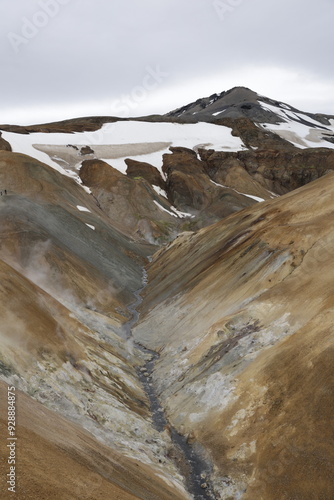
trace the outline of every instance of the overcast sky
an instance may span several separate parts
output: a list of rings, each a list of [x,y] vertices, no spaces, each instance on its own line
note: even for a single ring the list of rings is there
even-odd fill
[[[0,123],[35,123],[87,115],[135,116],[152,113],[163,113],[202,97],[237,86],[247,86],[263,95],[287,102],[302,110],[334,114],[334,67],[332,63],[334,6],[334,0],[35,0],[0,0],[0,58],[1,64]]]

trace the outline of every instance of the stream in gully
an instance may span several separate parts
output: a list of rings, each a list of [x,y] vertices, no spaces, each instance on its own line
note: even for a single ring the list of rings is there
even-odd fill
[[[208,478],[210,472],[210,468],[203,458],[197,453],[192,445],[188,443],[186,437],[180,434],[171,426],[166,417],[165,412],[156,393],[152,377],[156,361],[159,359],[159,354],[149,349],[134,341],[132,331],[139,319],[139,315],[138,308],[142,301],[141,293],[147,284],[147,276],[144,269],[143,276],[143,287],[138,290],[134,293],[136,300],[128,306],[128,311],[131,316],[130,320],[122,326],[126,339],[131,339],[140,350],[147,355],[148,361],[137,372],[139,378],[143,386],[150,403],[150,408],[154,427],[161,433],[167,426],[170,431],[172,441],[188,471],[188,473],[184,474],[188,490],[195,500],[213,500],[212,490]]]

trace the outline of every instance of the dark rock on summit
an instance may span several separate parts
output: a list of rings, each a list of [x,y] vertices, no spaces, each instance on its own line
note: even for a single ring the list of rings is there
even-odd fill
[[[168,118],[180,119],[186,122],[214,122],[218,119],[225,118],[236,120],[234,119],[246,118],[256,123],[260,123],[277,124],[285,121],[281,114],[273,111],[270,107],[273,106],[281,110],[287,110],[292,113],[299,112],[299,110],[285,103],[260,95],[246,87],[234,87],[232,89],[200,99],[168,113],[164,116]],[[314,126],[312,120],[316,120],[325,127],[330,123],[329,120],[334,118],[332,115],[315,114],[304,112],[302,118],[291,115],[291,119],[300,122]],[[311,117],[311,121],[307,120]]]
[[[234,119],[246,117],[256,122],[277,123],[284,121],[270,110],[263,108],[259,101],[259,97],[257,93],[245,87],[235,87],[235,88],[204,98],[199,99],[195,102],[173,111],[166,116],[187,118],[191,117],[197,121],[213,121],[217,118],[225,117]]]

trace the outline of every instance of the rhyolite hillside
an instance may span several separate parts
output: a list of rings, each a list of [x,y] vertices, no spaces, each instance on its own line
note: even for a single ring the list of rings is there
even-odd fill
[[[333,308],[334,116],[307,113],[240,87],[196,101],[168,114],[138,118],[94,117],[30,126],[0,125],[0,399],[5,402],[8,385],[16,387],[18,452],[16,497],[20,500],[133,499],[149,500],[180,499],[269,500],[321,498],[331,500],[334,496],[332,415],[333,411]],[[7,409],[5,404],[0,405],[1,435],[7,434]],[[1,491],[6,492],[7,460],[1,460]]]

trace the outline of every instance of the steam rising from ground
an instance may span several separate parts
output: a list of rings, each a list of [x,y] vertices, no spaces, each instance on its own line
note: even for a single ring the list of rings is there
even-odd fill
[[[104,287],[97,291],[93,296],[92,294],[84,300],[75,293],[74,286],[71,289],[66,282],[69,278],[64,275],[64,271],[58,266],[54,259],[55,251],[55,246],[49,238],[48,240],[38,242],[29,249],[26,256],[20,262],[6,249],[1,249],[1,254],[3,261],[9,265],[59,302],[66,307],[72,310],[84,309],[86,308],[94,311],[98,311],[105,308],[110,303],[112,298],[117,296],[119,291],[115,285],[110,281],[106,283]]]
[[[75,306],[79,306],[79,299],[73,293],[73,291],[63,285],[61,281],[61,275],[57,273],[56,269],[50,264],[48,258],[51,254],[53,246],[51,240],[47,240],[39,242],[30,249],[29,255],[22,270],[22,272],[25,276],[27,278],[46,292],[55,298],[61,303],[66,306],[70,305]]]
[[[8,349],[15,350],[18,345],[22,350],[26,350],[28,347],[28,342],[26,332],[26,324],[17,314],[10,310],[7,310],[2,313],[0,328],[0,336],[2,349]],[[19,314],[19,307],[18,312]]]

